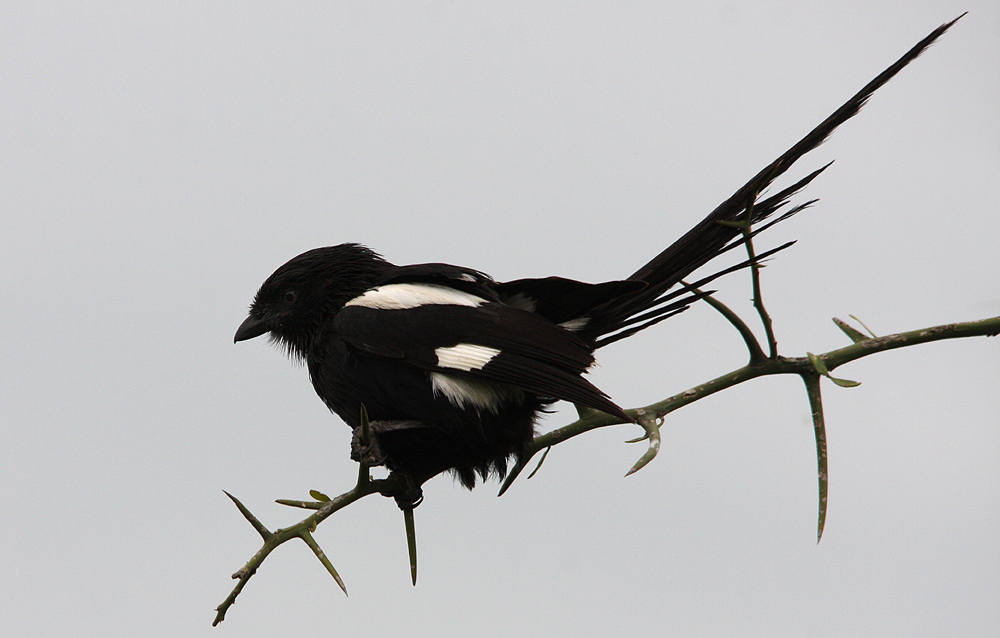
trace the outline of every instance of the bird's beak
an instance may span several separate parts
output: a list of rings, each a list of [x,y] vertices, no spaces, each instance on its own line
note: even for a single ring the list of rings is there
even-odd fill
[[[271,327],[270,322],[265,319],[260,318],[250,315],[239,327],[235,334],[234,343],[254,338],[263,334],[269,331]]]

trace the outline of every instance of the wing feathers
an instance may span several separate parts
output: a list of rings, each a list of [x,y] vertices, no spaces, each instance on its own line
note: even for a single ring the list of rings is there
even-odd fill
[[[595,362],[589,345],[574,334],[533,313],[497,303],[487,303],[477,306],[446,304],[433,304],[391,309],[350,303],[337,314],[334,324],[337,335],[362,352],[372,355],[399,359],[402,363],[434,372],[511,385],[540,396],[570,401],[610,413],[624,419],[630,418],[602,392],[580,376]]]

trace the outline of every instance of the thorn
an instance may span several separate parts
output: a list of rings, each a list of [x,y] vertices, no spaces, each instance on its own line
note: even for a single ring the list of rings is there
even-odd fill
[[[302,531],[298,536],[307,544],[334,579],[346,596],[348,593],[345,584],[332,564],[313,537],[309,531]]]
[[[532,479],[541,467],[551,449],[551,446],[546,447],[534,470],[527,476],[527,479]]]
[[[417,556],[414,521],[412,508],[407,508],[403,510],[409,560],[412,583],[415,587],[417,578]]]
[[[867,340],[868,337],[848,324],[844,321],[838,318],[833,318],[832,320],[839,329],[843,332],[855,343]]]
[[[258,532],[265,542],[269,540],[273,535],[236,497],[224,490],[222,491],[231,499],[245,518],[254,528]]]

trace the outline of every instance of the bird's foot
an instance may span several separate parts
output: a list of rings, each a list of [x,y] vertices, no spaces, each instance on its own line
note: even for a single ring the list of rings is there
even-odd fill
[[[361,427],[353,428],[351,447],[351,459],[371,467],[382,466],[386,464],[387,456],[379,444],[378,435],[401,430],[421,428],[427,427],[421,422],[413,420],[381,420],[370,422],[371,437],[367,444],[362,444]]]
[[[386,461],[386,456],[380,445],[377,437],[373,434],[367,444],[362,443],[361,427],[360,426],[353,429],[350,458],[358,463],[362,463],[369,467],[383,466]],[[374,426],[375,422],[370,425]]]
[[[423,495],[421,486],[410,473],[406,472],[393,471],[390,475],[390,479],[394,476],[403,478],[403,485],[399,488],[390,493],[385,493],[384,496],[392,496],[401,510],[411,510],[417,507],[423,501]]]

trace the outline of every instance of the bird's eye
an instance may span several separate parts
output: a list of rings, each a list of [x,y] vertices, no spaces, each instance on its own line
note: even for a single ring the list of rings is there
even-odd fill
[[[297,295],[295,291],[289,290],[283,293],[283,299],[286,303],[293,304],[297,299]]]

